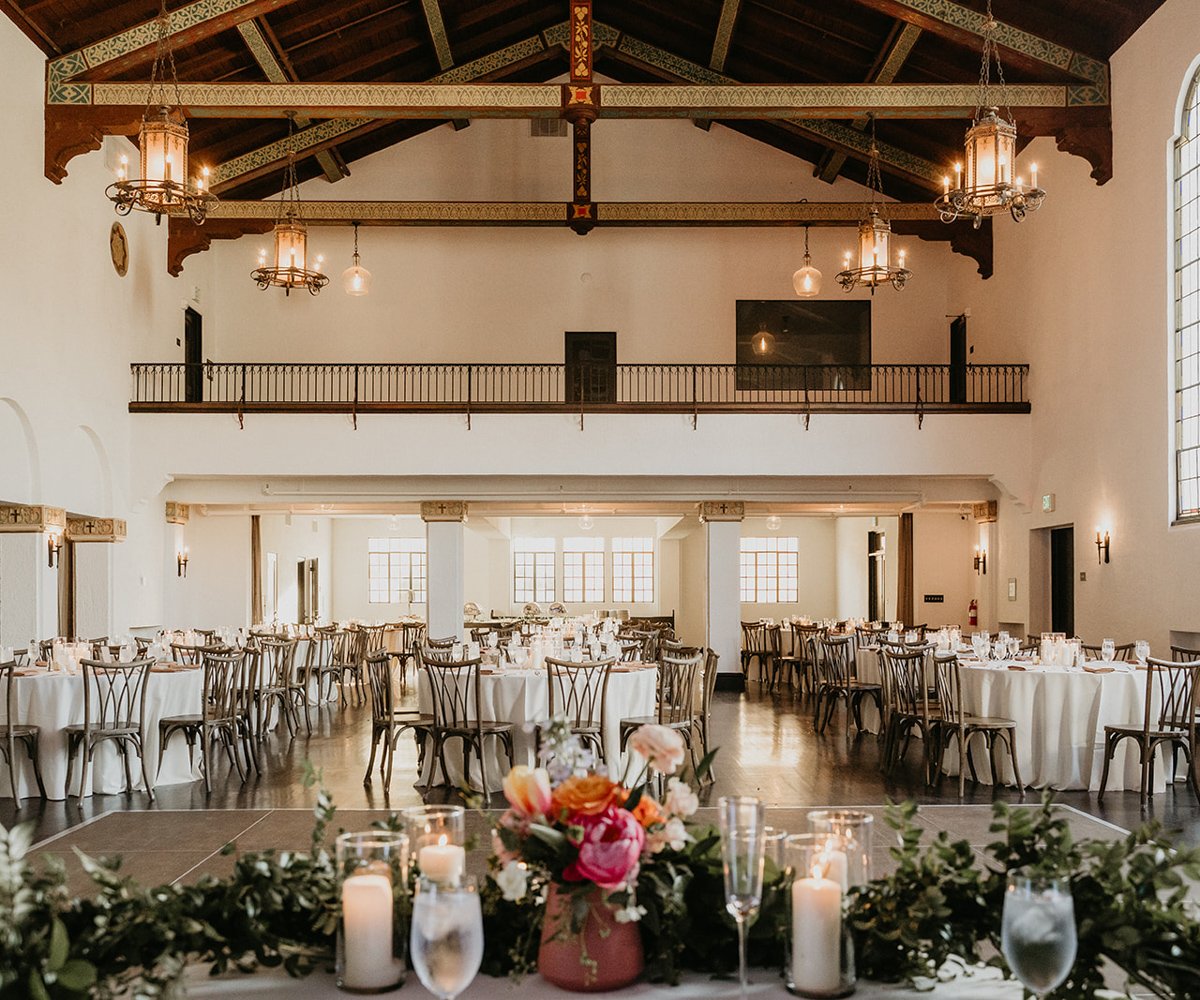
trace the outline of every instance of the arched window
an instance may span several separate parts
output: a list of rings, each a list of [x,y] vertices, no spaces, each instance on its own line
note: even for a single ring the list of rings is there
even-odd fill
[[[1174,185],[1175,302],[1174,330],[1176,489],[1176,514],[1179,519],[1200,518],[1200,70],[1190,83],[1175,149]]]

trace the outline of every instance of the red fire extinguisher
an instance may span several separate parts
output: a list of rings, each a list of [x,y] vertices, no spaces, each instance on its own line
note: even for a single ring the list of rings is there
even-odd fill
[[[969,606],[969,613],[968,624],[971,626],[978,626],[978,603],[976,599],[971,599]]]

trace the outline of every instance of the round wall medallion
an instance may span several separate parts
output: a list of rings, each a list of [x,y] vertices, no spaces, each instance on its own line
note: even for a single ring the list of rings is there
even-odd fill
[[[111,227],[109,240],[111,260],[115,270],[119,276],[124,277],[127,273],[129,261],[129,248],[126,234],[120,222],[114,222]]]

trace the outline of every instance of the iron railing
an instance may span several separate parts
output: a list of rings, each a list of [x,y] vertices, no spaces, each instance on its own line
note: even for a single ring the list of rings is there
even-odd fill
[[[814,413],[837,412],[914,412],[1029,413],[1027,393],[1028,365],[816,365],[626,364],[606,367],[553,364],[439,364],[157,363],[132,365],[131,412],[306,412],[329,413],[404,412],[633,412],[648,413],[761,412]]]

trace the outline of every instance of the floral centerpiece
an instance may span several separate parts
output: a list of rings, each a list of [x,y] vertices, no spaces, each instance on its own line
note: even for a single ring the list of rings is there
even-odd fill
[[[563,721],[557,719],[544,728],[539,767],[515,766],[503,781],[509,807],[496,826],[492,878],[507,903],[520,903],[531,898],[545,903],[537,965],[543,976],[561,987],[585,991],[611,989],[628,984],[641,975],[645,958],[638,923],[653,910],[656,926],[664,913],[683,908],[686,879],[680,872],[681,855],[694,841],[686,823],[700,805],[691,785],[676,775],[685,757],[685,744],[679,732],[656,724],[643,725],[631,735],[627,745],[643,762],[635,768],[630,764],[619,781],[595,769],[595,759]],[[666,786],[661,799],[650,792],[651,779]],[[698,767],[697,781],[709,767],[710,756]]]

